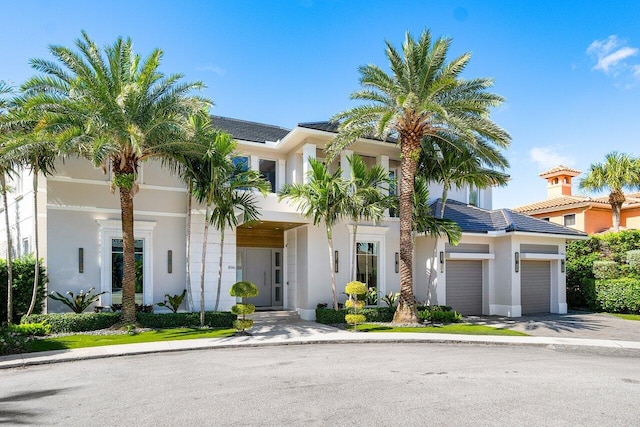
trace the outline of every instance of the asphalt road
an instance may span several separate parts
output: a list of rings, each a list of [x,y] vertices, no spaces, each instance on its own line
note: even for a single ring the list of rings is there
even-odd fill
[[[368,344],[342,345],[328,344],[207,350],[122,357],[27,367],[0,371],[0,424],[87,426],[92,425],[146,425],[150,426],[223,425],[459,425],[555,425],[640,425],[640,358],[637,353],[618,353],[606,350],[574,350],[513,346],[414,344]]]

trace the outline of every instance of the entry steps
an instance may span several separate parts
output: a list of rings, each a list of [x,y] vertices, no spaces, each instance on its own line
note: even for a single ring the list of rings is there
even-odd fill
[[[266,311],[257,311],[246,317],[252,319],[257,323],[294,323],[300,321],[300,317],[297,311],[291,310],[270,310]]]

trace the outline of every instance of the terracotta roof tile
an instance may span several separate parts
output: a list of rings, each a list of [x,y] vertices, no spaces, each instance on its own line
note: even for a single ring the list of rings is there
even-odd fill
[[[562,165],[559,165],[555,167],[541,173],[538,175],[544,178],[551,176],[560,172],[568,172],[566,173],[572,176],[576,176],[581,174],[581,171]]]

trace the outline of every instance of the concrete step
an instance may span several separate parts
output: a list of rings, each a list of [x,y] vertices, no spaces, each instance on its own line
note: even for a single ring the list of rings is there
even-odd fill
[[[257,311],[250,315],[246,317],[252,319],[256,322],[267,323],[283,323],[299,321],[300,319],[299,315],[296,311],[290,310],[279,310],[275,311]]]

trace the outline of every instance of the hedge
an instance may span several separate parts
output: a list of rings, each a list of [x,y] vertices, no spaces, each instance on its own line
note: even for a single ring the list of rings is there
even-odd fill
[[[593,264],[593,274],[596,279],[615,279],[619,278],[621,273],[620,268],[617,262],[613,261],[595,261]]]
[[[640,280],[633,278],[623,278],[619,279],[596,280],[596,297],[599,308],[607,312],[622,313],[640,313]]]
[[[342,324],[346,323],[345,319],[345,315],[349,313],[347,309],[341,309],[335,310],[331,308],[316,308],[316,322],[329,325],[334,324]],[[358,314],[361,314],[365,316],[367,322],[388,322],[392,321],[396,308],[394,307],[370,307],[359,310]]]
[[[13,323],[19,323],[22,316],[27,313],[32,298],[35,261],[33,255],[13,260],[13,284],[12,288],[13,292]],[[7,269],[6,260],[0,258],[0,324],[6,322],[7,318]],[[48,280],[45,269],[41,260],[40,265],[40,273],[37,297],[34,313],[41,313],[43,308],[43,304],[46,297],[45,292],[45,285]]]
[[[20,323],[41,323],[45,322],[51,325],[51,333],[81,332],[98,330],[108,328],[117,323],[120,319],[121,313],[117,312],[109,312],[105,313],[85,313],[39,314],[23,317]]]
[[[418,307],[418,317],[424,321],[428,322],[437,323],[455,323],[461,321],[463,315],[451,309],[453,308],[449,306],[432,305],[434,306],[428,306]]]
[[[153,328],[195,327],[200,327],[200,312],[191,312],[189,313],[137,313],[136,317],[139,324],[144,327]],[[229,312],[217,312],[207,311],[205,314],[205,326],[217,328],[229,328],[233,327],[233,322],[237,319],[236,315]]]

